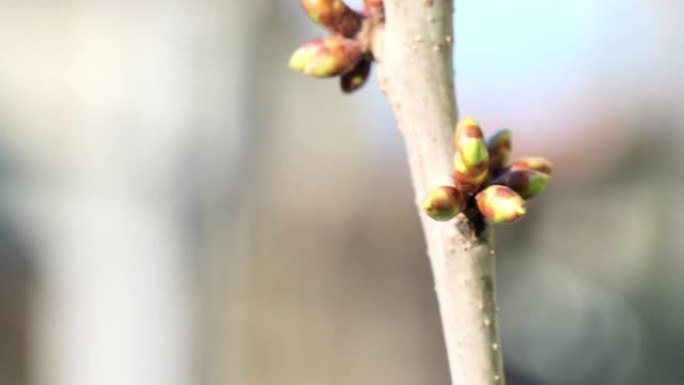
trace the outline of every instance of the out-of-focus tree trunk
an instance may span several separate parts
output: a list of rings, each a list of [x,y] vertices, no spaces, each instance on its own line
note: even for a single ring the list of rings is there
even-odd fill
[[[224,131],[225,148],[229,148],[232,125],[228,116],[239,109],[239,95],[216,90],[233,90],[231,67],[221,71],[224,81],[216,81],[209,98],[203,94],[207,82],[195,56],[197,50],[224,52],[224,46],[202,47],[206,31],[228,25],[226,4],[184,2],[64,2],[45,4],[11,2],[0,5],[0,44],[3,48],[0,76],[4,125],[1,136],[24,173],[17,205],[22,229],[37,245],[39,282],[34,318],[33,352],[35,360],[36,384],[65,385],[115,384],[146,385],[184,385],[194,383],[191,331],[194,316],[192,278],[188,257],[193,248],[187,219],[195,212],[192,163],[195,144]]]

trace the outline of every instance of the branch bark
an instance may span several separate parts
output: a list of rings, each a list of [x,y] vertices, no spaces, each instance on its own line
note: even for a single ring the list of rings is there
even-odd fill
[[[373,52],[378,64],[380,86],[388,98],[405,141],[416,199],[421,200],[432,187],[452,184],[452,141],[457,118],[452,59],[453,27],[453,0],[385,0],[385,18],[384,31],[377,30]],[[421,219],[433,272],[453,385],[505,384],[497,325],[497,308],[495,302],[495,255],[492,229],[477,216],[460,215],[450,222],[437,222],[421,213]]]

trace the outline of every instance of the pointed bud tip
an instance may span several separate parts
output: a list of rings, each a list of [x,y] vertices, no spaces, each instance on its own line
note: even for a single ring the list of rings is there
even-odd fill
[[[509,129],[501,129],[493,136],[495,137],[499,137],[503,139],[510,140],[512,136],[512,131]]]
[[[289,68],[296,71],[303,71],[307,65],[315,56],[320,49],[313,44],[313,42],[309,42],[295,50],[291,55],[289,59],[288,64]]]
[[[488,148],[507,147],[510,151],[512,135],[512,131],[508,129],[502,129],[495,133],[487,142]]]
[[[532,170],[529,174],[531,174],[530,179],[529,186],[529,190],[525,192],[523,197],[526,199],[539,195],[544,192],[547,188],[551,179],[549,174]]]
[[[460,119],[457,125],[457,127],[462,127],[475,126],[480,127],[480,123],[472,116],[471,115],[467,115]]]
[[[459,121],[456,127],[454,137],[453,143],[453,147],[456,152],[461,151],[460,147],[462,142],[468,139],[483,139],[483,134],[479,124],[474,118],[470,116],[466,116]]]
[[[470,174],[480,174],[482,169],[486,169],[489,161],[489,153],[483,137],[483,134],[478,122],[472,116],[467,116],[462,119],[458,123],[454,139],[454,149],[460,157],[466,172]],[[455,163],[455,168],[458,172],[458,167]]]

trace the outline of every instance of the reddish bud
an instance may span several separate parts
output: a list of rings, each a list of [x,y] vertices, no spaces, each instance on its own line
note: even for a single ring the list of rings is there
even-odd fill
[[[463,131],[469,128],[473,129],[472,133],[478,132],[480,133],[480,137],[482,137],[482,133],[480,125],[478,121],[471,116],[466,116],[461,119],[458,123],[456,127],[454,138],[454,150],[458,151],[457,142]]]
[[[305,44],[296,50],[290,58],[289,63],[290,68],[311,76],[318,77],[329,77],[341,75],[352,70],[361,59],[361,47],[359,43],[353,40],[337,35],[333,35],[323,38],[316,39]]]
[[[307,14],[313,21],[334,33],[338,33],[346,37],[353,37],[360,29],[362,22],[362,16],[350,8],[341,0],[299,0],[302,6]]]
[[[522,198],[527,199],[540,194],[547,188],[549,180],[549,175],[535,170],[513,170],[505,173],[498,177],[492,184],[507,186],[519,194]]]
[[[516,221],[526,214],[526,207],[525,202],[521,196],[506,186],[493,185],[488,187],[476,195],[476,202],[481,213],[487,218],[495,223],[508,223]]]
[[[509,168],[511,171],[518,170],[533,170],[545,173],[550,175],[552,171],[553,165],[548,159],[541,157],[528,156],[520,158],[513,162]]]
[[[507,166],[510,161],[511,155],[511,138],[512,134],[510,130],[506,129],[500,131],[488,140],[487,146],[490,158],[489,164],[490,172],[494,175],[498,174]]]
[[[367,80],[369,76],[371,67],[371,61],[367,59],[362,59],[356,66],[356,67],[349,72],[341,76],[340,80],[340,84],[341,88],[345,93],[349,93],[353,92],[357,90],[363,86]]]
[[[427,215],[436,220],[441,221],[446,221],[455,217],[463,208],[465,204],[464,196],[459,190],[452,186],[442,186],[436,188],[429,192],[429,193],[422,203],[421,207]]]
[[[479,124],[472,117],[466,117],[460,121],[457,127],[454,141],[454,145],[456,153],[454,157],[454,177],[457,187],[465,192],[475,192],[486,181],[488,174],[489,155]]]

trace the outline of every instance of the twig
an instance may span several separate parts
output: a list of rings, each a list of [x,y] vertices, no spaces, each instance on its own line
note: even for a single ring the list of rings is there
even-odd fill
[[[405,141],[416,199],[421,200],[432,187],[451,183],[453,149],[452,143],[457,114],[454,87],[452,55],[453,31],[453,2],[449,0],[424,1],[420,0],[385,0],[385,19],[384,32],[379,29],[372,49],[378,64],[380,86],[388,97]],[[505,384],[497,326],[497,310],[495,302],[494,251],[492,230],[485,224],[461,214],[450,222],[436,222],[421,213],[421,218],[434,277],[440,310],[453,385]]]

